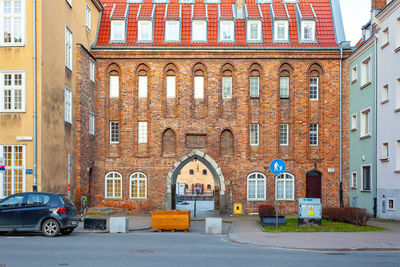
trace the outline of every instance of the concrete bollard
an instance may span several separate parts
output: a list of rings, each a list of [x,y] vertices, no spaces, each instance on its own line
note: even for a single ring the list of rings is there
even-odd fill
[[[222,234],[222,218],[206,218],[205,223],[205,233],[211,235],[215,235]]]
[[[110,233],[128,233],[129,231],[129,218],[127,217],[110,217]]]

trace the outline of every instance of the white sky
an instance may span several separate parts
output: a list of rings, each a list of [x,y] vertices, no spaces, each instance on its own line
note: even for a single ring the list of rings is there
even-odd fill
[[[354,45],[360,40],[362,35],[361,31],[361,27],[367,23],[370,18],[371,4],[371,0],[340,0],[340,4],[342,13],[344,27],[345,29],[346,39],[351,42],[352,45]]]

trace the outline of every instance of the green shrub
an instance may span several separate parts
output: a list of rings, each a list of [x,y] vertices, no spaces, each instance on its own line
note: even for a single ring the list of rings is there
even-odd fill
[[[258,208],[259,216],[262,221],[262,219],[263,217],[268,216],[274,216],[275,214],[275,207],[271,205],[260,205]]]
[[[346,208],[323,208],[322,213],[322,218],[325,219],[332,221],[343,222],[352,224],[360,226],[365,226],[367,222],[371,216],[367,213],[366,209],[360,208],[348,207],[344,207]]]

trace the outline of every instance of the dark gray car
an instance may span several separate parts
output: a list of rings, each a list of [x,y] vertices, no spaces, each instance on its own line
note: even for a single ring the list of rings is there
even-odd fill
[[[78,224],[78,220],[75,207],[67,196],[61,194],[47,193],[19,193],[17,194],[11,195],[0,201],[0,232],[19,231],[29,231],[42,232],[44,236],[52,237],[56,236],[60,233],[65,234],[71,234]]]

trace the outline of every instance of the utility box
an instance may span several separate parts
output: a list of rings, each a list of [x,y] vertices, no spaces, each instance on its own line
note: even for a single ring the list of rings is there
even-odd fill
[[[299,226],[321,226],[322,222],[322,207],[321,202],[319,198],[302,198],[304,199],[299,199],[298,204],[298,222]]]

